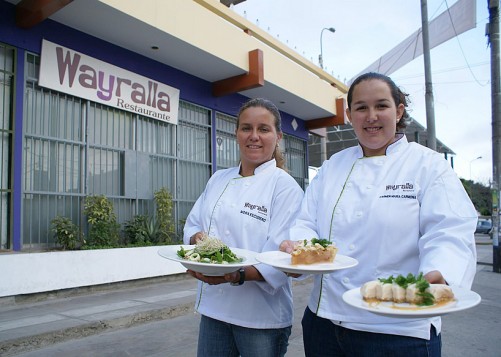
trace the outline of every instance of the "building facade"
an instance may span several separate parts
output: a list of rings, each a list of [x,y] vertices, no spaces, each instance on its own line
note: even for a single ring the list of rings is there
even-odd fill
[[[88,195],[104,195],[111,200],[118,221],[121,225],[139,215],[152,215],[154,211],[153,193],[164,187],[173,195],[175,229],[181,235],[183,222],[213,171],[239,164],[238,147],[235,140],[236,114],[242,103],[251,97],[265,97],[275,102],[281,111],[284,137],[281,143],[290,173],[303,188],[308,184],[308,123],[337,117],[335,99],[346,92],[346,88],[278,43],[216,1],[143,1],[120,1],[76,0],[49,13],[40,5],[32,9],[29,1],[0,0],[0,154],[1,158],[0,201],[0,249],[7,251],[38,251],[52,248],[56,245],[51,229],[51,221],[58,216],[68,217],[85,231],[84,200]],[[172,90],[163,109],[170,114],[167,119],[144,107],[162,109],[160,101],[150,102],[149,94],[154,93],[158,97],[164,87]],[[285,81],[275,68],[292,71],[300,83]],[[126,104],[123,99],[126,87],[130,90],[138,105]],[[203,25],[206,31],[184,28],[187,23]],[[316,72],[321,74],[314,79],[300,80]],[[90,88],[101,100],[85,94]],[[323,94],[313,98],[311,90],[320,90]],[[257,72],[258,79],[249,78]],[[50,50],[55,58],[51,63]]]

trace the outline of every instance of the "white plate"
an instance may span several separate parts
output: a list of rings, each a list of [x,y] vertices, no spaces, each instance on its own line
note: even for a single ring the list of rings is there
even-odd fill
[[[457,287],[451,287],[456,299],[443,305],[431,306],[418,306],[405,303],[381,302],[372,303],[364,301],[360,292],[360,288],[351,289],[343,294],[343,300],[347,303],[352,306],[379,314],[390,315],[397,317],[429,317],[442,315],[471,308],[479,304],[481,300],[481,296],[470,290],[464,289]]]
[[[347,256],[336,254],[334,262],[330,263],[325,263],[306,265],[291,265],[291,254],[280,251],[267,251],[257,255],[256,258],[259,262],[275,267],[275,268],[287,273],[300,274],[324,274],[331,273],[336,270],[344,269],[356,266],[359,262],[355,259]]]
[[[258,264],[260,263],[254,258],[258,253],[249,250],[234,248],[230,248],[231,251],[235,253],[238,257],[243,259],[243,261],[236,263],[220,264],[196,262],[183,259],[177,255],[177,251],[182,247],[186,250],[194,249],[195,245],[172,245],[170,246],[163,247],[158,250],[158,254],[164,258],[181,263],[186,268],[203,274],[209,276],[221,276],[238,270],[240,267]]]

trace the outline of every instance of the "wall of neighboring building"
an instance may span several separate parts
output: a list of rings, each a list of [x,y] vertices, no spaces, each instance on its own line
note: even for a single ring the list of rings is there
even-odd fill
[[[6,161],[1,170],[8,179],[2,180],[0,246],[0,271],[5,272],[0,284],[0,296],[32,293],[181,273],[186,270],[179,264],[162,258],[157,254],[159,247],[129,248],[106,250],[59,252],[39,252],[57,247],[50,226],[51,220],[59,215],[68,216],[79,226],[86,226],[83,210],[85,196],[93,194],[105,194],[113,202],[120,225],[137,214],[153,214],[153,191],[166,186],[174,196],[176,228],[182,232],[182,222],[213,171],[218,168],[218,160],[226,159],[222,167],[238,163],[237,147],[234,142],[234,121],[240,105],[249,98],[237,93],[216,98],[212,94],[212,83],[56,22],[48,19],[29,29],[18,28],[15,23],[15,5],[0,0],[0,56],[4,67],[0,67],[3,115],[0,130],[2,134],[2,156]],[[175,125],[103,105],[38,85],[41,48],[43,39],[180,90],[180,106],[179,123]],[[304,121],[282,111],[282,128],[286,137],[283,146],[292,155],[296,180],[307,183],[307,132]],[[162,16],[136,2],[126,2],[151,17]],[[192,6],[191,2],[175,0],[180,5]],[[216,122],[228,125],[216,128]],[[181,21],[175,16],[170,16],[173,21]],[[221,151],[221,144],[228,146]],[[120,1],[114,5],[123,6]]]
[[[85,224],[81,213],[83,198],[90,193],[87,183],[78,183],[75,187],[60,189],[57,183],[52,186],[46,182],[57,173],[63,178],[70,180],[71,174],[64,176],[58,170],[57,163],[47,168],[37,167],[38,177],[36,186],[26,179],[33,180],[34,165],[45,165],[47,160],[36,161],[43,155],[48,155],[43,146],[51,147],[66,146],[65,152],[69,152],[70,145],[76,151],[85,149],[88,155],[89,143],[82,132],[78,138],[63,137],[67,134],[46,132],[37,126],[50,125],[63,126],[65,120],[80,125],[82,120],[88,125],[90,111],[97,113],[105,120],[146,125],[156,128],[149,135],[165,131],[172,133],[172,138],[163,138],[165,146],[174,146],[168,141],[175,138],[177,147],[171,147],[169,153],[149,152],[148,156],[168,162],[169,172],[177,176],[171,180],[164,177],[158,178],[158,187],[153,187],[150,191],[166,185],[173,194],[176,205],[176,224],[184,219],[210,173],[217,169],[216,115],[235,116],[240,106],[247,98],[239,93],[216,98],[212,94],[212,83],[150,59],[48,19],[29,29],[21,29],[15,25],[15,5],[0,0],[0,43],[16,52],[14,80],[8,88],[13,94],[12,122],[9,158],[13,158],[10,175],[14,184],[6,191],[9,196],[6,200],[12,208],[12,216],[2,218],[2,228],[12,224],[7,235],[10,240],[2,248],[18,250],[38,250],[54,247],[54,238],[40,235],[50,235],[50,219],[66,211],[61,206],[73,206],[66,209],[79,226]],[[38,62],[43,38],[96,59],[179,89],[181,102],[185,116],[176,128],[172,125],[98,106],[93,103],[39,87],[37,81],[39,66]],[[304,122],[286,113],[282,113],[282,130],[293,140],[304,142],[304,169],[299,170],[302,179],[307,179],[306,149],[307,133]],[[131,218],[138,203],[122,195],[116,186],[109,189],[119,192],[109,195],[119,207],[127,206],[119,213],[122,223]],[[110,134],[110,140],[102,142],[92,150],[108,151],[108,155],[115,155],[117,151]],[[131,147],[124,145],[117,156],[121,160],[130,156]],[[188,151],[200,157],[200,150],[209,150],[208,157],[194,159],[186,157]],[[62,110],[69,110],[71,106],[84,113],[74,114],[60,114]],[[194,143],[197,133],[204,135],[204,140],[201,146]],[[151,204],[143,201],[139,204],[151,214]],[[87,162],[76,155],[80,165],[86,170]],[[47,100],[53,112],[44,112],[49,106],[39,106]],[[30,239],[26,238],[28,230],[39,229],[30,233]],[[191,119],[191,113],[204,118]],[[113,185],[122,185],[119,177]],[[32,197],[44,197],[35,203]],[[36,153],[27,153],[34,148],[38,148]],[[28,91],[34,99],[27,100]],[[65,170],[73,169],[66,163]],[[193,177],[187,183],[185,177]],[[84,119],[73,117],[80,114]],[[86,130],[84,125],[77,130]],[[54,158],[63,153],[58,151]],[[187,188],[178,185],[192,185]],[[108,177],[116,173],[110,171]]]

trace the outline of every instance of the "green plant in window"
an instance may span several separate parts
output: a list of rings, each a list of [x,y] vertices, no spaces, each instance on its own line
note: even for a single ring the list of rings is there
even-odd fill
[[[73,223],[70,218],[58,216],[51,221],[51,229],[54,234],[55,239],[58,244],[62,246],[63,250],[69,249],[70,250],[74,250],[84,242],[83,235],[78,226]]]
[[[173,215],[173,202],[171,193],[164,187],[154,193],[154,195],[156,206],[156,222],[149,222],[152,227],[158,226],[158,233],[154,242],[162,244],[171,244],[176,242],[176,235],[174,222]]]
[[[113,204],[108,198],[103,195],[91,195],[86,197],[84,207],[84,213],[87,217],[87,221],[89,225],[87,245],[91,246],[104,247],[116,247],[119,239],[119,230],[120,226],[116,221],[116,216],[113,209]]]

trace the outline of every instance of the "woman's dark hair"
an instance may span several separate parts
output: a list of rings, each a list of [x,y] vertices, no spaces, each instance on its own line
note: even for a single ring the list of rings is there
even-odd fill
[[[278,134],[282,132],[281,125],[281,116],[279,111],[277,107],[270,101],[266,99],[260,98],[253,98],[244,103],[241,107],[238,113],[237,118],[237,130],[240,123],[240,117],[243,111],[251,107],[260,107],[265,109],[269,111],[273,115],[274,119],[275,128]],[[285,170],[285,159],[278,145],[275,149],[273,157],[275,158],[276,162],[276,166],[280,168]]]
[[[364,81],[371,80],[380,80],[386,83],[390,87],[391,94],[396,106],[403,104],[405,109],[401,118],[397,123],[397,130],[400,129],[402,130],[406,128],[408,121],[410,117],[406,109],[409,103],[408,97],[409,95],[401,90],[394,82],[391,78],[385,75],[379,73],[373,72],[368,72],[357,77],[351,85],[348,92],[347,97],[347,104],[350,111],[351,109],[351,104],[352,100],[353,92],[356,86],[360,83]]]

